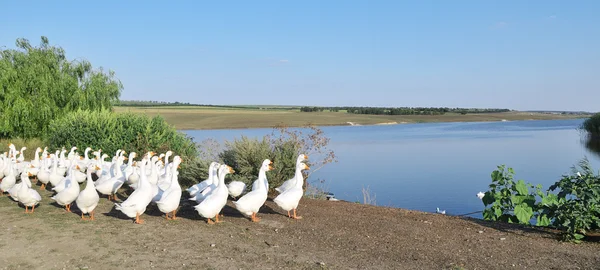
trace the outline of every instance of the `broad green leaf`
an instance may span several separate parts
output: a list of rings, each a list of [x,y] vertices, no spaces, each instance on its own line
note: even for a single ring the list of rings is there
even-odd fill
[[[498,217],[502,216],[503,212],[501,208],[499,207],[495,207],[494,210],[494,215],[495,213],[496,217],[500,218]]]
[[[533,215],[533,209],[530,207],[524,204],[520,204],[516,206],[515,207],[514,212],[520,224],[529,224],[531,219]]]
[[[521,204],[526,198],[528,196],[520,195],[512,195],[511,198],[512,203],[515,205]]]
[[[551,223],[550,219],[546,216],[548,215],[541,215],[537,217],[536,226],[541,226],[545,227],[550,225]]]
[[[526,183],[522,180],[519,180],[515,186],[516,191],[520,194],[518,195],[528,195],[529,193]]]

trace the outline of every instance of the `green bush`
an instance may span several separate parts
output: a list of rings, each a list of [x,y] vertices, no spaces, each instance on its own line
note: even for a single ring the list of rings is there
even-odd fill
[[[287,142],[280,145],[272,145],[268,135],[260,139],[251,139],[243,136],[239,139],[236,139],[231,142],[225,142],[226,147],[224,151],[219,154],[220,159],[226,164],[234,168],[236,173],[231,175],[231,179],[244,182],[250,187],[253,181],[257,179],[260,168],[264,159],[270,159],[273,163],[273,170],[266,173],[270,188],[278,187],[286,180],[294,176],[295,170],[295,162],[299,154],[298,150],[293,143]]]
[[[310,171],[302,171],[307,180],[311,173],[318,170],[327,164],[333,162],[338,162],[333,152],[327,148],[329,140],[319,128],[308,126],[303,130],[293,130],[286,127],[276,127],[271,134],[259,139],[242,136],[231,141],[226,141],[222,152],[219,145],[212,140],[202,145],[207,148],[202,152],[208,161],[215,159],[233,167],[236,172],[230,176],[232,180],[238,180],[246,183],[249,189],[253,181],[257,179],[260,166],[265,158],[271,159],[273,163],[273,170],[266,173],[271,190],[280,185],[285,181],[293,177],[295,173],[296,161],[299,154],[307,154],[310,160],[305,163],[311,167]]]
[[[596,113],[591,117],[585,120],[582,125],[581,128],[587,132],[591,136],[596,138],[600,138],[600,113]]]
[[[20,138],[27,139],[41,137],[45,135],[51,120],[63,117],[66,113],[79,109],[90,110],[94,111],[112,108],[112,103],[118,102],[119,95],[123,87],[112,71],[106,73],[101,69],[93,69],[91,64],[87,60],[68,61],[64,50],[60,47],[50,46],[47,38],[42,36],[40,45],[36,47],[32,46],[27,39],[17,39],[16,43],[17,49],[3,49],[0,45],[0,138]]]
[[[506,169],[504,165],[499,166],[492,174],[492,183],[482,199],[484,205],[483,218],[487,220],[500,221],[512,223],[529,224],[532,218],[536,218],[535,225],[552,227],[563,231],[565,240],[580,242],[588,231],[600,229],[600,175],[594,173],[590,166],[589,162],[586,158],[579,162],[578,167],[573,167],[571,174],[563,176],[545,192],[542,191],[542,185],[538,185],[533,193],[528,188],[534,187],[520,179],[517,183],[513,179],[514,172],[512,168]]]
[[[47,140],[51,149],[56,149],[64,147],[69,148],[75,146],[82,150],[89,146],[95,150],[99,149],[111,156],[115,154],[118,149],[122,149],[128,152],[137,152],[140,159],[147,151],[154,151],[163,154],[169,150],[182,157],[183,161],[178,179],[183,186],[188,186],[197,182],[202,173],[206,174],[205,164],[198,157],[199,152],[196,145],[192,139],[166,123],[162,117],[158,116],[151,118],[144,115],[129,113],[114,113],[106,110],[93,112],[78,110],[51,122],[47,136]]]

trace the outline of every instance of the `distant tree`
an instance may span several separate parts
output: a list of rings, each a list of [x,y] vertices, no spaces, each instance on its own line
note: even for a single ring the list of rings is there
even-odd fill
[[[112,71],[106,73],[101,69],[93,69],[91,63],[85,60],[79,60],[69,61],[61,47],[51,46],[47,37],[42,35],[40,45],[36,47],[31,45],[27,39],[21,38],[16,40],[16,49],[0,49],[0,137],[17,137],[26,138],[39,137],[46,134],[50,121],[78,109],[97,111],[105,109],[111,109],[113,104],[118,103],[119,97],[123,87]]]

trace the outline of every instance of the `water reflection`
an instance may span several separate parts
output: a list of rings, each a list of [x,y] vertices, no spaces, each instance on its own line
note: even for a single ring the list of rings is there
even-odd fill
[[[584,140],[584,144],[587,150],[588,150],[592,153],[598,157],[600,157],[600,138],[591,136],[585,136]]]

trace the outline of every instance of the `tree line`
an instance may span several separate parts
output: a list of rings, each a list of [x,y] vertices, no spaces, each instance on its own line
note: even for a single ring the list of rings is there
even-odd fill
[[[304,106],[300,108],[300,112],[321,112],[326,110],[333,112],[346,111],[347,113],[360,114],[385,115],[442,115],[446,113],[458,113],[462,114],[473,113],[492,113],[509,112],[509,109],[483,108],[459,108],[437,107],[314,107]]]
[[[192,103],[186,102],[178,102],[154,101],[132,100],[122,100],[114,104],[114,106],[135,107],[149,107],[172,106],[183,106],[206,107],[230,108],[245,109],[262,109],[257,106],[245,106],[223,105],[199,104]]]

